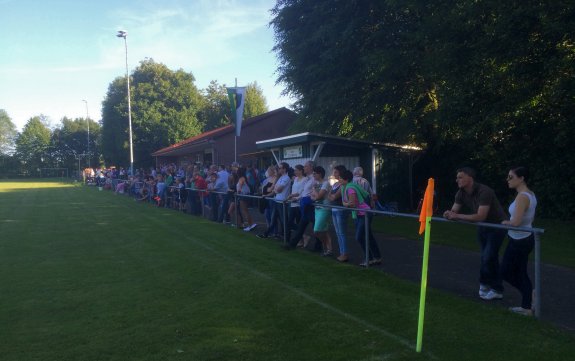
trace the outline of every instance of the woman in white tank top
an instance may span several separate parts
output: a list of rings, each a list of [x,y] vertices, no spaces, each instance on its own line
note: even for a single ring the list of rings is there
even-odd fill
[[[502,260],[501,267],[502,278],[522,293],[522,304],[518,307],[511,307],[510,311],[528,316],[532,316],[532,284],[527,272],[528,257],[534,246],[534,238],[533,233],[520,231],[509,230],[508,233],[509,242]],[[509,188],[514,189],[517,193],[516,197],[509,207],[510,220],[501,222],[509,226],[531,228],[534,219],[537,200],[534,193],[528,188],[527,183],[529,176],[528,170],[524,167],[518,167],[510,170],[508,174],[507,180]]]

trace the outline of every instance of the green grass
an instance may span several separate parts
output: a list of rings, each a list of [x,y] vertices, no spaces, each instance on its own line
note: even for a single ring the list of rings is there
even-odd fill
[[[96,189],[56,183],[0,183],[0,353],[2,361],[21,360],[406,360],[569,360],[575,351],[574,337],[542,322],[511,314],[503,309],[462,299],[439,291],[428,290],[423,354],[415,354],[419,286],[376,271],[338,263],[307,252],[287,252],[280,250],[277,242],[259,239],[251,235],[197,218],[152,206]]]
[[[545,229],[545,233],[541,237],[541,244],[542,262],[574,268],[575,268],[575,244],[572,239],[575,232],[575,222],[544,219],[538,219],[533,226]],[[479,247],[476,238],[477,227],[472,225],[462,224],[458,224],[455,222],[432,222],[431,243],[446,245],[476,251],[478,251]],[[375,231],[387,234],[391,234],[413,239],[420,239],[423,237],[418,234],[419,223],[417,219],[396,217],[376,217],[373,223]]]

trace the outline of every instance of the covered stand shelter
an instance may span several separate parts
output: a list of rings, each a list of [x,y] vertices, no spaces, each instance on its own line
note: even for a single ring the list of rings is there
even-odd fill
[[[333,167],[340,164],[351,170],[358,166],[362,167],[364,171],[364,178],[368,179],[378,194],[398,196],[402,199],[392,199],[402,206],[410,208],[413,203],[413,171],[414,157],[420,149],[416,147],[385,143],[379,143],[314,133],[306,132],[282,137],[257,141],[256,145],[257,149],[271,154],[276,163],[285,162],[293,166],[311,160],[326,169],[326,172],[331,172]]]

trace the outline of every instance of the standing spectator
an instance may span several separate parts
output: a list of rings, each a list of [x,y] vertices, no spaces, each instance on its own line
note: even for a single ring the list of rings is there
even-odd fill
[[[274,200],[271,217],[270,225],[263,234],[258,234],[258,238],[267,238],[272,231],[277,231],[276,224],[277,221],[285,227],[284,221],[283,202],[287,200],[290,192],[291,180],[288,175],[289,165],[282,161],[279,168],[279,177],[275,183],[271,194],[274,195]]]
[[[250,213],[249,214],[248,206],[249,198],[239,198],[239,210],[244,221],[243,230],[246,231],[250,231],[256,227],[258,224],[254,223]],[[250,195],[250,188],[247,183],[246,174],[246,169],[243,167],[239,167],[237,173],[238,181],[236,185],[236,190],[237,194],[242,195]]]
[[[339,246],[339,251],[340,255],[336,259],[341,262],[348,262],[347,247],[347,242],[346,238],[347,226],[348,211],[343,209],[338,209],[334,208],[331,210],[332,214],[332,219]],[[332,186],[331,190],[328,197],[331,205],[343,207],[341,193],[341,176],[346,170],[345,166],[339,165],[333,168],[333,176],[336,181]]]
[[[322,208],[316,208],[315,211],[314,234],[321,242],[323,251],[323,256],[330,256],[333,254],[331,242],[331,238],[328,232],[329,220],[331,213],[330,209]],[[313,167],[313,175],[314,181],[313,190],[311,194],[311,199],[315,202],[321,204],[329,204],[328,194],[330,193],[330,186],[328,181],[324,179],[325,177],[325,169],[320,166]]]
[[[314,209],[313,202],[311,198],[314,183],[313,176],[314,161],[308,161],[304,164],[303,171],[304,169],[303,189],[299,196],[300,211],[301,217],[295,234],[284,247],[288,250],[294,248],[303,240],[303,248],[307,247],[307,243],[303,239],[305,231],[309,224],[314,222]]]
[[[257,168],[255,164],[247,168],[246,173],[246,177],[247,183],[250,189],[250,193],[255,193],[259,186],[259,177]]]
[[[237,172],[238,168],[233,163],[232,165],[231,172],[228,178],[228,187],[226,195],[228,198],[228,206],[227,215],[231,221],[236,209],[236,204],[234,195],[236,192],[236,188],[238,181],[238,176]],[[238,218],[240,219],[236,218],[236,224],[232,224],[232,226],[237,226],[238,228],[241,224],[241,213]],[[224,219],[225,224],[226,223]]]
[[[513,312],[528,316],[532,316],[532,284],[527,272],[528,258],[534,247],[534,237],[533,233],[509,230],[507,233],[509,241],[502,260],[501,269],[502,278],[520,291],[522,298],[521,306],[509,308]],[[529,171],[524,167],[517,167],[510,170],[507,177],[508,187],[515,190],[517,193],[516,197],[509,207],[510,221],[504,220],[502,224],[518,227],[524,227],[531,228],[535,215],[537,200],[534,192],[528,188],[527,183],[529,176]]]
[[[228,193],[229,185],[228,185],[230,174],[226,169],[225,165],[220,165],[218,173],[217,183],[215,188],[218,192],[222,192],[225,194],[220,194],[218,198],[220,199],[220,204],[218,208],[218,216],[217,221],[221,223],[226,223],[227,219],[227,214],[229,203],[229,195]]]
[[[301,195],[303,192],[305,183],[307,179],[304,175],[304,167],[299,164],[294,167],[294,176],[292,180],[292,185],[291,192],[287,199],[290,203],[287,226],[287,239],[290,240],[291,238],[291,231],[296,229],[297,225],[300,221],[301,217],[299,202]],[[298,243],[298,246],[303,246],[303,240]]]
[[[207,187],[209,194],[209,200],[210,220],[217,221],[218,213],[218,195],[215,190],[216,190],[217,178],[218,178],[217,171],[209,174],[208,178]]]
[[[269,166],[266,172],[266,177],[262,184],[262,197],[273,197],[273,188],[277,179],[277,175],[276,170],[274,166]],[[264,207],[260,207],[260,212],[263,208],[264,215],[266,220],[267,229],[272,226],[271,221],[271,212],[273,205],[273,200],[269,199],[262,199],[261,202],[263,202]]]
[[[353,173],[353,182],[359,185],[369,194],[368,203],[373,210],[377,201],[377,194],[373,190],[369,181],[363,177],[363,168],[359,166],[354,168]]]
[[[467,167],[457,169],[456,183],[459,189],[455,196],[455,201],[451,209],[444,212],[444,217],[450,220],[461,220],[471,222],[483,222],[499,224],[507,218],[492,189],[475,181],[476,173],[474,169]],[[499,250],[506,234],[505,230],[485,227],[478,227],[478,238],[481,248],[481,259],[479,296],[485,300],[503,299],[503,287],[499,268]],[[472,214],[463,214],[459,213],[464,206],[471,210]]]
[[[191,183],[191,187],[194,191],[189,192],[190,201],[191,205],[191,214],[198,215],[202,214],[203,201],[204,197],[208,195],[206,191],[208,187],[206,181],[200,175],[199,171],[195,171]]]
[[[360,211],[351,211],[355,223],[356,231],[355,236],[357,241],[365,253],[365,239],[367,231],[368,243],[368,263],[371,264],[381,264],[381,254],[376,240],[373,234],[371,225],[372,219],[372,214],[366,214],[365,210],[371,209],[367,202],[369,202],[369,195],[363,187],[353,182],[353,174],[349,171],[345,169],[340,176],[342,199],[343,206],[353,208],[360,209]],[[368,264],[363,261],[360,266],[366,267]],[[365,224],[365,217],[367,217],[367,230]]]
[[[156,200],[157,204],[158,207],[164,204],[165,204],[166,192],[166,185],[164,181],[164,177],[162,174],[158,174],[156,178],[156,186],[157,192],[155,200]]]

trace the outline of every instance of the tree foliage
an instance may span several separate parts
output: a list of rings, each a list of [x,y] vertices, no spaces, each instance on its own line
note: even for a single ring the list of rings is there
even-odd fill
[[[88,151],[88,123],[86,118],[77,118],[73,120],[66,117],[61,119],[61,124],[51,133],[51,157],[54,162],[54,166],[72,169],[77,169],[79,163],[82,169],[89,165],[93,167],[99,166],[100,143],[99,145],[101,125],[89,119],[90,133],[89,154]],[[90,154],[90,159],[87,158]]]
[[[15,146],[15,141],[18,134],[16,127],[12,121],[8,114],[4,109],[0,109],[0,156],[5,156],[10,155],[14,152]]]
[[[23,165],[24,169],[33,174],[37,169],[51,165],[50,160],[50,144],[51,132],[47,125],[45,117],[41,115],[30,118],[19,135],[16,141],[16,153],[17,157]]]
[[[225,85],[221,85],[216,81],[212,81],[206,89],[199,91],[194,84],[195,79],[193,75],[182,70],[172,71],[163,64],[157,63],[150,58],[141,62],[131,75],[130,80],[134,160],[138,167],[153,164],[151,153],[157,150],[208,130],[230,124],[229,104]],[[128,120],[127,89],[125,77],[118,77],[110,85],[103,104],[102,135],[102,150],[106,164],[123,165],[129,164],[129,143]],[[260,87],[255,82],[247,85],[245,118],[261,114],[267,111],[266,100]]]
[[[198,114],[201,108],[202,100],[201,95],[193,83],[195,79],[191,73],[187,73],[182,70],[172,71],[162,64],[156,63],[151,58],[141,62],[131,76],[131,100],[134,158],[138,166],[148,165],[152,163],[151,153],[156,150],[202,132],[202,126],[198,119]],[[103,103],[102,135],[103,153],[106,162],[112,164],[129,164],[129,158],[127,88],[125,78],[117,78],[110,84],[107,95]]]
[[[342,1],[319,0],[315,1],[279,0],[273,11],[277,53],[280,61],[278,80],[286,85],[287,92],[297,98],[296,109],[300,114],[297,128],[373,140],[419,145],[425,149],[416,168],[421,180],[433,175],[448,201],[452,201],[454,169],[463,164],[474,165],[479,169],[484,182],[494,187],[501,195],[507,191],[503,177],[510,166],[522,164],[534,170],[532,185],[540,199],[540,211],[545,214],[572,218],[575,204],[572,182],[557,183],[551,175],[562,174],[569,179],[575,175],[575,155],[564,151],[574,147],[575,127],[568,121],[575,104],[575,2],[563,0],[551,2],[476,0],[439,1],[431,2],[422,0]]]
[[[231,118],[229,100],[226,87],[225,85],[219,85],[217,81],[212,81],[207,88],[203,91],[204,97],[204,103],[200,118],[204,125],[204,131],[210,130],[227,125],[231,123]],[[266,99],[260,86],[255,82],[246,85],[246,95],[244,113],[244,119],[250,118],[268,112]]]
[[[207,131],[221,127],[230,124],[230,117],[229,113],[230,111],[229,102],[225,85],[221,85],[216,81],[214,80],[210,82],[207,88],[202,91],[204,97],[204,101],[200,117],[204,125],[202,130]]]
[[[268,108],[265,96],[263,95],[263,91],[261,87],[256,82],[252,82],[254,83],[249,83],[246,87],[246,96],[244,112],[244,119],[250,118],[268,112]]]

